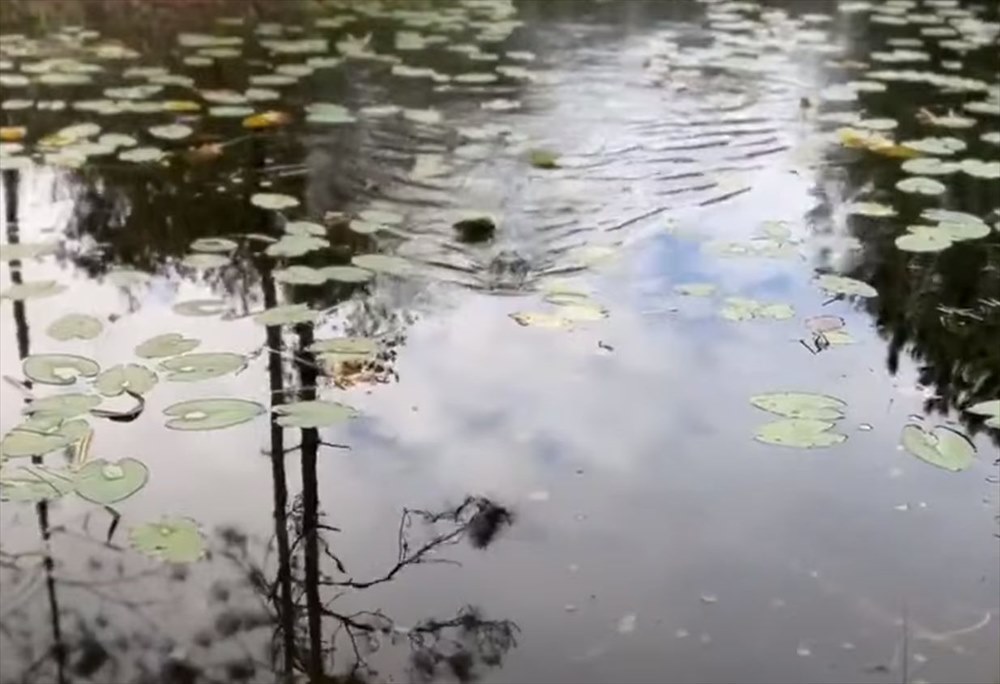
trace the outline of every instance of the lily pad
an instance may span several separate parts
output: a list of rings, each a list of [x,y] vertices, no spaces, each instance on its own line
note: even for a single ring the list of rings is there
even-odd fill
[[[918,458],[937,467],[954,472],[965,470],[972,465],[976,451],[975,447],[966,436],[948,427],[939,426],[930,431],[913,424],[907,424],[902,430],[901,443],[905,449]]]
[[[289,221],[284,226],[284,231],[290,235],[295,235],[319,237],[325,237],[327,232],[326,226],[310,221]]]
[[[907,160],[902,163],[901,168],[905,173],[930,176],[935,175],[946,175],[954,173],[960,170],[960,166],[957,162],[945,161],[935,157],[920,157]]]
[[[192,431],[223,429],[249,421],[266,412],[265,408],[257,402],[242,399],[224,398],[211,398],[185,401],[173,404],[164,410],[163,414],[172,418],[165,423],[168,429]]]
[[[177,382],[196,382],[218,377],[237,371],[245,365],[247,359],[239,354],[224,352],[217,353],[191,353],[170,358],[159,363],[159,369],[168,372],[165,380]]]
[[[270,308],[254,316],[254,321],[261,325],[267,326],[278,325],[287,325],[312,322],[319,318],[320,312],[309,308],[307,304],[288,304]]]
[[[959,139],[951,137],[942,137],[940,138],[930,137],[925,139],[904,141],[899,144],[914,151],[935,155],[950,155],[962,151],[966,149],[966,143]]]
[[[829,431],[836,425],[822,420],[806,419],[786,419],[765,424],[759,427],[755,434],[755,439],[763,443],[781,446],[799,448],[820,448],[829,447],[843,442],[847,439],[845,435]]]
[[[52,451],[72,445],[90,433],[91,428],[85,420],[79,419],[64,421],[60,417],[43,415],[32,417],[6,434],[0,442],[0,451],[4,456],[13,458],[44,455]]]
[[[143,395],[153,388],[159,382],[156,374],[145,367],[137,364],[119,364],[104,371],[96,378],[95,386],[100,393],[105,396],[117,396],[128,390],[133,393]]]
[[[558,160],[558,156],[552,151],[541,149],[537,149],[529,151],[529,162],[533,167],[543,169],[554,169],[559,167]]]
[[[310,123],[330,125],[352,123],[357,120],[345,106],[329,103],[314,103],[306,106],[306,121]]]
[[[820,288],[830,293],[851,296],[858,296],[868,298],[877,296],[877,290],[866,283],[849,277],[828,274],[817,276],[816,281]]]
[[[291,234],[286,234],[281,239],[267,247],[265,251],[269,256],[275,256],[292,257],[301,256],[311,251],[329,247],[329,243],[325,238],[321,238],[309,235]]]
[[[325,267],[322,271],[327,279],[344,283],[362,283],[371,280],[374,274],[370,271],[354,266],[333,266]]]
[[[76,474],[75,491],[82,498],[97,504],[107,505],[124,500],[136,493],[148,482],[149,470],[141,461],[131,458],[124,458],[114,462],[98,459],[87,462]]]
[[[132,547],[137,550],[159,560],[171,563],[191,563],[199,560],[204,554],[205,540],[194,521],[187,519],[164,519],[158,522],[144,524],[131,528],[129,536]]]
[[[921,176],[915,176],[898,181],[894,186],[899,190],[911,194],[917,194],[929,196],[934,196],[942,194],[947,190],[946,186],[939,181]]]
[[[22,283],[13,285],[0,293],[0,299],[22,300],[42,298],[58,295],[66,290],[67,286],[50,280],[48,281],[26,281]]]
[[[57,395],[36,399],[25,407],[25,413],[35,416],[57,417],[64,420],[86,413],[102,402],[101,397],[91,394],[72,393]]]
[[[31,380],[44,384],[61,385],[72,385],[78,377],[92,377],[98,374],[100,367],[95,361],[85,357],[74,355],[50,354],[35,354],[23,359],[22,370],[25,376]]]
[[[979,402],[965,409],[966,413],[967,412],[988,417],[985,423],[988,427],[1000,430],[1000,399]]]
[[[199,340],[192,338],[187,338],[178,333],[168,333],[155,336],[139,344],[135,349],[136,355],[142,358],[162,358],[180,355],[191,351],[201,344]]]
[[[876,202],[855,202],[847,205],[846,210],[848,214],[854,214],[872,217],[888,217],[895,216],[896,212],[894,208],[890,206]]]
[[[289,195],[274,193],[258,193],[251,196],[250,200],[252,204],[263,209],[278,211],[299,206],[299,200]]]
[[[283,427],[316,428],[330,425],[350,419],[357,415],[356,409],[347,405],[323,400],[311,400],[279,405],[273,408],[277,424]]]
[[[72,492],[75,485],[75,477],[73,473],[66,469],[51,468],[39,465],[17,469],[12,473],[5,473],[0,480],[0,499],[11,502],[34,503],[47,500],[54,500]]]
[[[199,238],[192,242],[190,248],[194,251],[198,252],[217,253],[229,253],[237,250],[238,244],[232,240],[224,238]]]
[[[68,314],[61,317],[48,326],[46,333],[54,339],[61,341],[76,339],[86,340],[96,338],[101,332],[104,326],[100,320],[92,316],[81,314]]]
[[[158,148],[152,147],[138,147],[123,151],[118,154],[118,160],[136,163],[148,163],[157,162],[163,159],[167,155],[164,151]]]
[[[953,242],[947,235],[938,232],[933,229],[928,229],[909,233],[900,236],[895,239],[896,246],[901,250],[911,252],[939,252],[951,246]]]
[[[230,257],[221,254],[197,252],[185,256],[182,262],[185,266],[192,268],[205,270],[226,267],[230,262]]]
[[[221,314],[227,310],[227,305],[225,301],[212,299],[199,299],[180,302],[173,305],[172,310],[178,314],[188,316],[212,316]]]
[[[172,140],[180,140],[188,137],[194,132],[191,127],[181,124],[169,124],[171,125],[154,126],[149,128],[149,133],[153,136],[161,139]]]
[[[836,397],[820,394],[796,392],[775,392],[752,396],[749,403],[760,409],[788,418],[827,421],[837,420],[843,417],[847,404]]]
[[[147,284],[151,279],[151,275],[147,273],[135,270],[127,269],[121,269],[119,270],[109,271],[106,276],[107,280],[118,287],[129,287]]]
[[[405,277],[414,275],[416,268],[414,264],[405,258],[391,255],[377,254],[363,254],[352,257],[352,265],[377,273]]]

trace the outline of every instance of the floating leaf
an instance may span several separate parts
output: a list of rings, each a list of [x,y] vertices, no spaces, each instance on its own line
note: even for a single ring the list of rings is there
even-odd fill
[[[434,125],[442,122],[443,117],[440,111],[433,109],[416,109],[408,108],[403,110],[403,116],[408,120],[417,123],[427,125]]]
[[[58,247],[58,243],[52,242],[45,243],[30,243],[0,244],[0,262],[19,261],[41,257],[55,252]]]
[[[988,417],[985,423],[988,427],[1000,430],[1000,399],[979,402],[965,409],[966,413],[967,412]]]
[[[41,456],[55,450],[72,445],[90,433],[90,425],[84,420],[80,419],[65,421],[56,416],[40,415],[32,417],[6,434],[0,442],[0,453],[7,457]]]
[[[850,296],[871,297],[877,296],[877,291],[871,286],[861,281],[847,277],[827,274],[816,277],[816,282],[820,288],[830,293]]]
[[[299,200],[289,195],[274,193],[257,193],[252,195],[250,200],[252,204],[263,209],[278,211],[299,206]]]
[[[99,459],[89,461],[76,473],[75,484],[75,492],[82,498],[97,504],[107,505],[124,500],[136,493],[148,482],[149,470],[141,461],[131,458],[124,458],[115,462]]]
[[[51,468],[40,465],[21,468],[0,478],[0,499],[11,502],[36,503],[47,500],[54,500],[72,492],[75,485],[74,474],[68,470]]]
[[[162,358],[180,355],[191,351],[200,345],[200,341],[193,338],[187,338],[178,333],[167,333],[150,338],[138,345],[135,350],[136,355],[142,358]]]
[[[117,396],[128,390],[134,394],[143,395],[153,388],[158,382],[157,375],[142,365],[134,364],[119,364],[104,371],[96,378],[95,386],[100,393],[105,396]]]
[[[902,146],[915,151],[935,155],[950,155],[966,149],[966,143],[959,139],[951,137],[944,137],[938,138],[930,137],[925,139],[904,141],[900,143]]]
[[[558,160],[558,156],[552,151],[541,149],[537,149],[529,151],[529,162],[533,167],[543,169],[553,169],[559,167]]]
[[[927,229],[908,233],[895,239],[895,245],[901,250],[911,252],[939,252],[951,246],[953,242],[948,236],[933,229]]]
[[[293,324],[313,322],[319,317],[320,312],[309,308],[307,304],[289,304],[276,306],[257,314],[253,317],[255,322],[265,326]]]
[[[171,125],[154,126],[148,129],[151,135],[158,138],[170,140],[179,140],[188,137],[193,133],[193,129],[188,126],[181,124],[169,124]]]
[[[140,163],[146,163],[157,162],[163,159],[167,155],[164,151],[158,148],[150,147],[137,147],[135,148],[123,151],[118,154],[118,159],[129,162]]]
[[[224,238],[199,238],[192,242],[190,248],[197,252],[220,253],[229,253],[237,250],[238,244],[232,240]]]
[[[357,415],[356,409],[344,404],[320,400],[311,400],[273,406],[277,424],[283,427],[316,428],[330,425],[350,419]]]
[[[314,103],[305,106],[306,114],[306,121],[310,123],[335,125],[355,122],[356,118],[352,115],[348,109],[340,105],[329,103]]]
[[[755,439],[763,443],[796,448],[822,448],[832,446],[843,442],[847,439],[845,435],[828,431],[833,428],[835,424],[821,420],[803,419],[786,419],[765,424],[759,427],[755,434]]]
[[[102,401],[101,397],[91,394],[72,393],[57,395],[36,399],[25,407],[25,413],[34,416],[42,416],[55,417],[65,420],[88,412]]]
[[[15,284],[0,293],[0,299],[23,300],[50,297],[61,293],[67,289],[67,285],[62,285],[55,281],[26,281],[19,284]]]
[[[756,395],[750,398],[750,403],[758,408],[787,418],[808,419],[823,421],[837,420],[843,417],[846,403],[835,397],[820,394],[796,392],[775,392]]]
[[[325,226],[314,222],[306,221],[290,221],[284,225],[284,230],[287,234],[292,235],[321,237],[325,237],[327,230]]]
[[[169,358],[159,364],[160,370],[168,371],[167,380],[177,382],[195,382],[213,378],[237,371],[245,365],[246,361],[244,356],[237,354],[225,352],[217,353],[191,353]]]
[[[182,259],[182,263],[186,266],[191,268],[207,270],[208,269],[221,268],[228,265],[230,261],[229,257],[220,254],[210,253],[199,253],[188,254]]]
[[[174,404],[164,410],[164,415],[173,417],[165,423],[168,429],[194,431],[222,429],[246,422],[267,412],[263,406],[255,402],[241,399],[221,398],[213,398],[184,401]]]
[[[789,305],[779,303],[767,304],[751,299],[731,297],[724,300],[724,307],[719,311],[722,317],[732,321],[742,321],[757,318],[767,318],[775,320],[786,320],[794,317],[795,313],[793,308]]]
[[[286,234],[281,239],[267,247],[265,251],[267,255],[274,256],[294,257],[303,255],[311,251],[325,248],[329,246],[329,242],[325,239],[309,235],[293,234]]]
[[[94,361],[85,357],[73,355],[51,354],[36,354],[23,359],[22,370],[25,376],[31,380],[44,384],[61,385],[70,385],[74,383],[77,377],[91,377],[97,375],[100,369],[99,365]]]
[[[107,280],[118,287],[127,287],[143,285],[149,282],[151,278],[150,274],[144,272],[128,269],[121,269],[119,270],[109,271],[106,276]]]
[[[912,194],[919,194],[929,196],[934,196],[942,194],[947,190],[946,186],[942,183],[933,179],[920,176],[915,176],[898,181],[894,186],[900,191]]]
[[[287,268],[273,270],[273,278],[278,282],[302,285],[317,285],[327,282],[328,278],[324,272],[324,270],[307,266],[295,265]]]
[[[378,254],[365,254],[353,256],[351,263],[358,267],[377,273],[405,277],[415,275],[415,265],[407,259],[397,256]]]
[[[957,162],[945,161],[935,157],[922,157],[907,160],[902,163],[901,168],[905,173],[920,175],[945,175],[957,172],[961,168]]]
[[[373,276],[373,272],[354,266],[331,266],[321,269],[327,279],[344,283],[361,283],[369,281]]]
[[[172,310],[178,314],[188,316],[211,316],[220,314],[226,311],[227,307],[226,302],[222,300],[208,299],[200,299],[196,300],[189,300],[177,303],[173,305]]]
[[[920,459],[937,467],[954,472],[965,470],[972,465],[976,451],[975,447],[966,436],[950,428],[939,426],[932,431],[928,431],[917,425],[909,424],[902,429],[901,442],[906,450]]]
[[[965,159],[959,162],[959,166],[962,172],[973,177],[991,180],[1000,179],[1000,161],[984,161],[976,159]]]
[[[159,560],[171,563],[192,563],[203,557],[205,541],[195,522],[187,519],[164,519],[158,522],[145,524],[131,528],[129,535],[132,547],[139,551]]]
[[[48,326],[46,333],[54,339],[61,341],[76,339],[86,340],[96,338],[101,332],[104,326],[100,320],[92,316],[81,314],[68,314],[61,317]]]

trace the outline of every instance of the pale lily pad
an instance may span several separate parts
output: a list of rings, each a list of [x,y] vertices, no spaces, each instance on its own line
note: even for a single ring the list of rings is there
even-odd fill
[[[785,320],[795,317],[794,308],[786,304],[777,303],[767,304],[751,299],[731,297],[726,299],[720,313],[722,317],[732,321],[742,321],[757,318],[764,318],[776,320]]]
[[[237,371],[245,365],[246,361],[244,356],[237,354],[225,352],[217,353],[191,353],[169,358],[159,364],[159,370],[168,371],[167,381],[184,382],[195,382],[222,376]]]
[[[293,257],[300,256],[312,251],[329,247],[329,243],[325,238],[321,238],[309,235],[293,234],[286,234],[281,239],[267,247],[265,251],[269,256],[276,256]]]
[[[700,297],[710,297],[716,292],[717,286],[710,283],[687,283],[677,285],[673,288],[677,293],[682,295]]]
[[[921,211],[921,217],[928,220],[943,223],[966,224],[964,223],[985,225],[985,222],[978,216],[964,212],[943,209],[929,208]]]
[[[44,298],[60,294],[66,290],[67,286],[54,281],[27,281],[13,285],[0,293],[0,299],[22,300]]]
[[[227,310],[226,302],[222,300],[208,299],[198,299],[179,302],[173,305],[172,310],[178,314],[188,316],[212,316],[220,314]]]
[[[1000,146],[1000,131],[993,131],[984,133],[979,137],[984,142],[991,144]]]
[[[383,229],[383,225],[362,220],[356,219],[350,222],[348,226],[350,230],[356,233],[366,235],[373,234]]]
[[[163,358],[180,355],[191,351],[200,345],[200,341],[193,338],[187,338],[178,333],[168,333],[155,336],[139,344],[135,349],[136,355],[142,358]]]
[[[48,326],[46,333],[54,339],[61,341],[76,339],[86,340],[96,338],[101,332],[104,326],[100,320],[92,316],[81,314],[68,314],[61,317]]]
[[[106,505],[118,502],[128,498],[140,490],[148,481],[149,471],[141,461],[131,458],[124,458],[115,462],[99,459],[89,461],[76,473],[75,490],[80,497],[91,502]]]
[[[354,266],[345,266],[331,266],[323,268],[322,270],[326,278],[337,282],[348,283],[362,283],[371,280],[374,274],[370,271]]]
[[[318,223],[307,221],[290,221],[284,225],[284,230],[287,234],[292,235],[320,237],[325,237],[327,232],[326,227]]]
[[[230,262],[230,258],[221,254],[196,252],[188,255],[182,259],[182,263],[186,266],[192,268],[205,270],[226,267]]]
[[[54,242],[48,242],[44,243],[32,243],[0,244],[0,262],[20,261],[37,258],[54,253],[58,247],[58,243]]]
[[[786,419],[765,424],[759,427],[755,434],[755,439],[766,444],[798,448],[820,448],[829,447],[843,442],[847,439],[845,435],[829,431],[834,427],[834,423],[821,420],[807,419]]]
[[[88,412],[102,402],[101,397],[91,394],[74,393],[70,394],[55,395],[34,400],[25,407],[25,413],[36,416],[56,417],[65,420]]]
[[[14,458],[18,457],[41,456],[55,450],[72,445],[91,432],[90,425],[83,419],[64,421],[56,415],[37,415],[32,417],[6,434],[0,442],[0,451],[4,456]]]
[[[309,308],[307,304],[287,304],[270,308],[254,316],[254,321],[265,326],[293,324],[313,322],[319,317],[320,312]]]
[[[408,120],[417,123],[427,125],[433,125],[443,122],[443,116],[441,112],[434,109],[416,109],[408,108],[403,110],[403,116]]]
[[[957,162],[945,161],[935,157],[920,157],[907,160],[902,163],[901,168],[905,173],[920,175],[948,175],[956,172],[961,168]]]
[[[169,124],[171,125],[153,126],[148,129],[150,134],[155,137],[168,140],[180,140],[188,137],[194,132],[191,127],[181,124]]]
[[[287,268],[273,270],[273,278],[278,282],[301,285],[318,285],[328,281],[328,278],[322,269],[307,266],[295,265]]]
[[[156,559],[171,563],[192,563],[199,560],[204,554],[205,541],[196,523],[187,519],[164,519],[158,522],[144,524],[131,529],[129,535],[130,541],[133,548]]]
[[[821,289],[833,294],[864,297],[868,298],[877,296],[877,290],[866,283],[849,277],[828,274],[818,276],[815,281]]]
[[[299,200],[289,195],[274,193],[257,193],[252,195],[250,200],[252,204],[263,209],[278,211],[299,206]]]
[[[95,361],[85,357],[73,355],[49,354],[36,354],[23,359],[22,370],[25,376],[31,380],[44,384],[61,385],[72,385],[78,377],[92,377],[98,374],[100,367]]]
[[[129,162],[138,163],[149,163],[161,161],[167,155],[164,151],[158,148],[150,147],[138,147],[123,151],[118,154],[118,159]]]
[[[377,273],[405,277],[415,274],[415,265],[407,259],[398,256],[378,254],[365,254],[353,256],[351,263],[357,267]]]
[[[235,251],[239,245],[234,241],[229,239],[211,237],[213,238],[200,238],[193,241],[190,246],[192,250],[197,252],[218,253],[229,253]]]
[[[988,225],[984,223],[978,223],[966,222],[960,223],[942,222],[935,226],[925,226],[919,225],[909,226],[908,230],[919,233],[928,233],[932,232],[944,236],[953,241],[960,241],[978,239],[985,237],[990,233],[990,229]]]
[[[966,436],[948,427],[940,426],[928,431],[917,425],[909,424],[902,429],[901,442],[904,448],[918,458],[937,467],[954,472],[965,470],[973,464],[976,448]]]
[[[0,480],[0,499],[11,502],[34,503],[49,500],[54,500],[72,492],[75,485],[75,474],[64,468],[57,469],[39,465],[33,465],[19,469],[11,473],[5,473]]]
[[[127,390],[135,394],[144,395],[158,383],[157,375],[142,365],[134,364],[119,364],[104,371],[96,378],[95,386],[100,393],[105,396],[118,396]]]
[[[896,246],[901,250],[911,252],[939,252],[951,246],[954,242],[946,235],[938,232],[933,229],[928,229],[915,232],[910,232],[900,236],[895,239]]]
[[[1000,399],[979,402],[965,409],[966,412],[987,417],[985,424],[989,427],[1000,430]]]
[[[174,404],[164,410],[164,415],[172,417],[166,424],[168,429],[193,431],[222,429],[249,421],[266,412],[265,408],[258,403],[249,400],[226,398],[211,398],[185,401]]]
[[[901,142],[900,145],[919,152],[936,155],[950,155],[965,150],[967,146],[966,143],[959,139],[951,137],[942,137],[940,138],[931,137],[918,140],[909,140]]]
[[[253,107],[237,105],[221,105],[208,108],[208,115],[218,118],[244,118],[253,115],[255,111]]]
[[[911,194],[917,194],[929,196],[934,196],[942,194],[947,190],[946,186],[942,183],[933,179],[920,176],[915,176],[898,181],[894,186],[899,190]]]
[[[377,342],[369,338],[346,337],[314,341],[308,349],[315,353],[325,356],[332,356],[341,361],[364,361],[374,356],[378,348]]]
[[[855,202],[847,205],[846,209],[847,213],[873,217],[891,217],[896,215],[895,209],[891,206],[875,202]]]
[[[558,156],[552,151],[541,149],[536,149],[529,152],[529,162],[533,167],[541,169],[554,169],[559,167]]]
[[[984,161],[976,159],[963,159],[959,164],[961,171],[966,174],[974,177],[991,180],[1000,179],[1000,161]]]
[[[776,392],[752,396],[749,403],[760,409],[788,418],[828,421],[837,420],[843,417],[847,404],[836,397],[820,394],[797,392]]]
[[[143,285],[149,282],[151,278],[150,274],[136,270],[126,269],[109,271],[106,276],[107,280],[118,287],[127,287]]]
[[[306,121],[310,123],[335,125],[337,124],[354,123],[356,119],[347,108],[341,105],[330,103],[313,103],[305,107],[306,113]]]
[[[357,415],[356,409],[347,405],[321,400],[311,400],[279,405],[273,408],[277,424],[283,427],[316,428],[330,425],[350,419]]]

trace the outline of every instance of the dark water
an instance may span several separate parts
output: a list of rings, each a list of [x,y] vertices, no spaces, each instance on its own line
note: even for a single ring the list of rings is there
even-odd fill
[[[67,287],[55,295],[0,302],[0,422],[6,434],[39,397],[94,391],[88,378],[63,386],[34,382],[21,365],[32,354],[76,354],[108,367],[139,362],[160,375],[131,421],[90,416],[89,460],[141,460],[149,479],[132,495],[102,506],[74,493],[23,497],[9,484],[29,469],[72,465],[80,442],[36,458],[8,457],[2,468],[6,498],[0,511],[0,678],[4,682],[460,681],[535,682],[996,682],[1000,680],[997,432],[967,408],[1000,397],[1000,189],[989,164],[998,158],[996,5],[949,2],[834,3],[558,2],[5,2],[0,5],[3,127],[26,126],[25,140],[3,147],[3,243],[54,243],[50,253],[0,264],[2,286],[48,280]],[[949,136],[966,144],[951,160],[984,159],[986,171],[951,170],[939,195],[901,193],[901,159],[840,145],[836,114],[872,120],[896,141]],[[236,397],[270,407],[315,399],[343,402],[358,412],[349,422],[285,428],[263,415],[223,430],[167,430],[164,410],[180,401]],[[775,391],[819,392],[845,401],[839,445],[805,450],[761,443],[753,434],[770,416],[749,404],[752,396]],[[197,352],[241,354],[241,367],[198,382],[169,381],[160,359],[136,358],[136,345],[167,332],[198,339]],[[966,212],[986,222],[989,233],[936,252],[903,252],[895,242],[930,207]],[[977,451],[958,473],[923,462],[899,445],[906,424],[945,425],[968,436]],[[404,256],[405,275],[381,274],[366,283],[287,284],[286,267],[346,265],[367,252]],[[197,526],[193,562],[169,564],[136,550],[136,530],[158,522]],[[292,122],[254,133],[216,111],[218,92],[249,87],[274,90],[274,99],[224,105],[289,113]],[[378,352],[363,364],[331,367],[308,346],[342,335],[374,339]],[[265,253],[296,219],[319,223],[320,246],[298,257]],[[125,134],[165,155],[142,163],[87,145],[107,133]],[[726,296],[791,306],[778,319],[726,320]],[[291,302],[320,311],[314,322],[260,325],[252,315]],[[817,287],[818,274],[840,274],[874,286],[877,297],[836,296]],[[100,333],[59,341],[49,327],[68,313],[99,319]],[[452,223],[488,214],[498,227],[487,241],[462,241]],[[817,315],[841,317],[852,344],[833,344],[806,324]],[[252,84],[251,77],[336,57],[283,85]],[[213,264],[186,259],[200,237],[232,240]],[[304,107],[319,102],[343,105],[351,121],[309,123]],[[139,86],[164,77],[159,67],[182,78],[132,101],[110,88]],[[260,192],[288,194],[300,205],[276,213],[250,202]],[[374,234],[349,221],[372,209],[397,215]],[[64,127],[88,122],[102,129],[79,140],[43,140]],[[145,102],[194,101],[198,112],[133,111]],[[893,206],[893,217],[861,217],[848,210],[858,200]],[[177,122],[193,130],[179,140],[156,139],[147,129]],[[175,303],[218,299],[212,315],[181,315]],[[557,169],[534,168],[531,150],[557,153]],[[544,300],[566,291],[590,293],[568,308]],[[677,285],[714,284],[710,297],[680,295]],[[831,85],[858,81],[856,99],[841,102]],[[135,398],[105,398],[100,409],[129,412]],[[734,241],[768,255],[725,254]],[[511,319],[515,313],[543,313],[525,327]],[[86,82],[66,84],[57,74],[82,72]],[[342,42],[371,33],[367,49]],[[968,122],[933,124],[951,111]]]

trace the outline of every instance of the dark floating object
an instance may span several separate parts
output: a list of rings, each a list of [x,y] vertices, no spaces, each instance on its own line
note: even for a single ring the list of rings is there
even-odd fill
[[[473,243],[486,241],[492,238],[496,230],[496,224],[489,216],[479,217],[461,220],[453,224],[453,228],[457,231],[459,240],[463,242]]]

